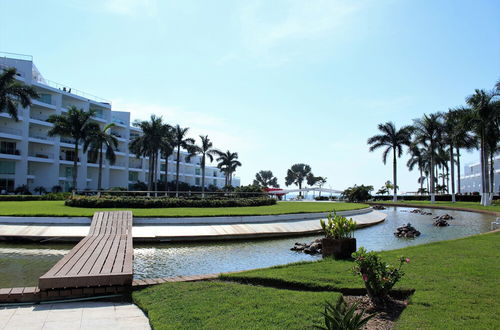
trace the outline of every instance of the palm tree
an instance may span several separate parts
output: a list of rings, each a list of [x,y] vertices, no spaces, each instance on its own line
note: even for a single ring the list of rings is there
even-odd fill
[[[403,147],[410,145],[412,130],[411,126],[405,126],[398,130],[396,128],[393,122],[386,122],[388,123],[378,125],[378,128],[383,134],[373,136],[366,141],[370,145],[370,153],[379,148],[385,148],[382,157],[383,163],[386,164],[388,154],[392,149],[393,155],[393,180],[394,184],[393,197],[393,201],[397,202],[397,158],[401,157],[403,151]]]
[[[95,113],[93,110],[85,111],[82,109],[78,109],[74,106],[71,106],[66,113],[58,115],[52,115],[46,120],[55,125],[49,130],[48,135],[53,136],[57,135],[69,137],[74,140],[74,154],[72,180],[72,189],[77,190],[77,175],[78,165],[77,167],[79,146],[82,141],[84,144],[92,132],[99,129],[98,124],[91,120]]]
[[[23,83],[16,81],[15,77],[17,73],[16,68],[7,68],[0,76],[0,113],[6,111],[14,120],[18,121],[18,104],[19,102],[24,109],[32,104],[31,98],[38,98],[39,96],[33,87],[25,85]]]
[[[272,187],[275,188],[279,188],[279,183],[278,185],[277,179],[270,170],[262,170],[257,173],[256,172],[255,178],[253,182],[253,186],[254,185],[260,186],[266,188]]]
[[[83,148],[86,153],[90,146],[91,151],[98,153],[99,157],[98,183],[97,187],[98,191],[102,189],[102,177],[103,155],[103,148],[106,148],[105,155],[106,159],[111,163],[109,164],[114,164],[116,160],[115,150],[118,145],[118,141],[116,137],[110,132],[112,128],[116,126],[113,122],[105,126],[102,130],[98,126],[96,130],[91,132],[88,138],[85,142]]]
[[[130,150],[135,154],[137,158],[142,157],[149,157],[148,191],[151,191],[154,183],[154,187],[155,192],[157,189],[158,157],[167,128],[163,121],[161,116],[158,117],[152,114],[149,121],[136,121],[132,124],[142,130],[142,134],[133,139],[130,143]]]
[[[408,152],[409,152],[411,156],[409,160],[407,162],[407,166],[410,172],[411,171],[413,170],[416,165],[418,169],[420,174],[418,181],[420,185],[420,190],[418,191],[423,191],[423,186],[424,178],[423,174],[425,163],[424,155],[423,155],[425,151],[424,149],[420,148],[415,144],[411,144],[409,149]]]
[[[287,174],[285,178],[285,182],[286,186],[290,186],[292,184],[296,184],[299,188],[299,196],[303,197],[302,196],[301,192],[302,186],[303,181],[307,179],[308,176],[312,174],[310,166],[306,164],[300,163],[292,165],[290,169],[288,169]]]
[[[195,143],[194,139],[187,137],[187,133],[190,128],[182,128],[177,124],[173,129],[173,146],[177,148],[176,167],[176,197],[180,196],[179,195],[179,177],[180,155],[180,149],[182,148],[190,151]]]
[[[160,152],[162,156],[165,160],[165,191],[169,191],[168,182],[168,167],[169,157],[173,154],[174,150],[173,141],[173,128],[169,125],[166,124],[165,131],[165,136],[163,137],[160,149]]]
[[[430,189],[431,201],[433,204],[435,201],[435,179],[436,157],[436,153],[442,142],[441,136],[443,127],[440,114],[432,114],[428,115],[424,114],[423,118],[414,120],[414,125],[415,143],[420,144],[426,148],[429,156]]]
[[[490,174],[488,170],[488,159],[489,147],[493,143],[497,144],[499,142],[495,137],[498,128],[500,112],[495,100],[496,93],[483,90],[476,89],[474,94],[467,97],[466,102],[471,108],[471,120],[469,122],[478,138],[480,147],[480,156],[482,183],[482,205],[486,206],[491,204],[492,194],[493,188],[489,179]]]
[[[238,153],[227,150],[226,152],[216,151],[218,158],[216,159],[218,163],[217,167],[225,174],[225,186],[232,186],[232,173],[234,173],[237,167],[242,166],[241,162],[238,161]]]
[[[205,177],[206,159],[207,157],[211,163],[213,161],[214,157],[218,155],[216,149],[213,148],[213,144],[208,137],[208,135],[200,135],[201,143],[200,145],[196,145],[192,146],[190,150],[192,154],[201,154],[201,162],[200,162],[202,178],[201,182],[202,190],[202,198],[206,197],[205,196]]]

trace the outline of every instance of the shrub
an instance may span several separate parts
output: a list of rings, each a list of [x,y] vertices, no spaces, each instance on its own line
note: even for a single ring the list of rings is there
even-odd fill
[[[31,193],[27,185],[22,185],[15,188],[14,193],[20,195],[31,195]]]
[[[262,188],[257,185],[248,185],[246,186],[242,186],[234,188],[234,193],[236,193],[236,196],[239,197],[243,198],[248,197],[259,197],[264,196],[264,192],[263,192]]]
[[[316,201],[325,201],[329,200],[329,197],[327,196],[318,196],[314,198]]]
[[[320,223],[323,230],[327,238],[340,239],[352,238],[353,233],[356,228],[356,222],[352,218],[348,219],[343,216],[337,215],[334,210],[334,216],[330,213],[327,218],[328,219],[327,223],[322,219],[320,219]]]
[[[0,195],[0,201],[34,201],[55,200],[64,200],[70,196],[72,194],[68,193],[48,193],[50,194],[40,195]]]
[[[377,314],[367,315],[369,316],[364,317],[365,310],[362,310],[358,313],[355,312],[358,307],[358,303],[347,305],[343,298],[340,298],[335,306],[328,302],[326,302],[325,310],[323,313],[325,322],[325,326],[315,326],[319,329],[330,330],[336,330],[340,329],[345,330],[356,330],[360,329],[372,318]]]
[[[51,189],[52,193],[61,193],[63,189],[62,188],[62,187],[58,185],[54,185]]]
[[[355,274],[361,275],[370,298],[374,305],[378,306],[383,305],[386,301],[389,293],[393,286],[400,280],[404,273],[401,269],[404,262],[409,263],[410,259],[403,257],[403,256],[399,258],[399,266],[397,267],[391,266],[381,260],[381,258],[374,252],[368,252],[362,247],[352,255],[355,259],[356,265],[353,270]]]
[[[43,195],[47,193],[47,189],[46,191],[45,187],[41,186],[38,186],[34,188],[34,192],[38,193],[39,195]]]
[[[359,186],[355,185],[352,187],[347,188],[342,194],[342,197],[347,199],[350,202],[362,202],[366,201],[371,198],[371,196],[370,192],[374,190],[373,186],[367,186],[361,185]]]
[[[192,198],[188,199],[184,198],[176,198],[160,197],[156,198],[136,197],[108,196],[72,196],[66,200],[65,205],[74,207],[97,208],[167,208],[190,207],[240,207],[257,206],[272,205],[276,204],[276,200],[269,198],[251,198],[229,199],[219,199],[209,198],[211,199]]]

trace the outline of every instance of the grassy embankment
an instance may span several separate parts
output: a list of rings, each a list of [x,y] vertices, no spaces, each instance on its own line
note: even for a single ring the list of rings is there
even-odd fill
[[[208,328],[227,329],[233,328],[304,329],[320,322],[323,303],[326,299],[333,300],[341,289],[364,288],[361,279],[351,274],[352,261],[341,261],[324,260],[316,262],[300,263],[221,276],[220,282],[168,283],[148,288],[133,294],[134,301],[148,314],[151,323],[155,329],[196,328]],[[500,231],[456,240],[439,242],[397,250],[380,252],[384,259],[393,263],[400,254],[411,258],[411,263],[404,267],[406,274],[397,289],[416,289],[409,304],[396,323],[398,329],[492,329],[500,326],[500,299],[500,287],[498,283],[500,249],[499,245]],[[275,287],[288,287],[296,290],[279,289]]]
[[[441,207],[464,208],[468,209],[477,210],[500,212],[500,205],[483,206],[479,203],[475,202],[455,202],[457,203],[437,201],[434,204],[429,201],[415,201],[409,200],[407,201],[399,201],[395,203],[391,201],[378,201],[375,203],[380,204],[395,205],[402,204],[411,205],[417,207],[423,207],[430,206]]]
[[[310,213],[351,210],[369,207],[365,204],[343,203],[311,202],[279,202],[275,205],[268,206],[246,207],[204,208],[165,208],[143,209],[109,208],[81,208],[65,206],[63,201],[0,201],[0,216],[91,216],[98,211],[123,210],[132,210],[134,216],[139,217],[190,217],[213,216],[233,216],[256,215],[271,215],[301,213]]]

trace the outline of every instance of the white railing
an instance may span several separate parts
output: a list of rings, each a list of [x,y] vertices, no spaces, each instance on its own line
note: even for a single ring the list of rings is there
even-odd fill
[[[42,121],[47,121],[47,120],[49,117],[49,115],[40,114],[34,113],[30,113],[30,118],[33,119],[39,120]]]
[[[28,155],[31,157],[41,158],[46,159],[52,159],[54,158],[54,154],[53,153],[49,153],[34,151],[29,151]]]
[[[46,85],[59,90],[69,95],[73,94],[84,98],[88,100],[96,101],[102,103],[111,105],[111,101],[105,99],[86,92],[73,88],[67,86],[50,80],[39,78],[41,79],[37,79],[35,76],[35,78],[38,83]]]
[[[10,134],[15,135],[22,135],[22,131],[19,129],[15,129],[7,127],[1,127],[0,129],[0,133]]]
[[[30,132],[29,135],[30,138],[34,138],[42,140],[54,142],[54,137],[50,137],[46,135],[42,135]]]

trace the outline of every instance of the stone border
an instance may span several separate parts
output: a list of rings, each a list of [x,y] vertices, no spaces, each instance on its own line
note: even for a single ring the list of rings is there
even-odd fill
[[[452,210],[470,212],[481,213],[495,216],[500,217],[500,212],[491,211],[487,210],[482,210],[460,207],[455,207],[435,205],[420,205],[409,203],[398,203],[398,204],[379,202],[365,202],[365,204],[372,205],[390,206],[399,207],[405,207],[424,208],[435,209]]]
[[[318,212],[316,213],[296,213],[273,215],[243,216],[203,217],[134,217],[134,225],[147,225],[170,224],[224,224],[263,223],[300,220],[317,219],[327,216],[331,212]],[[90,225],[91,217],[20,217],[0,216],[0,224],[35,224],[40,225],[44,224],[65,225]],[[345,216],[350,216],[368,213],[372,211],[370,207],[353,210],[340,211],[336,213]]]

